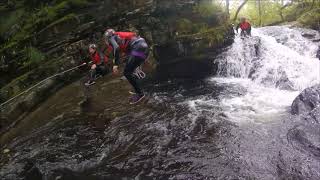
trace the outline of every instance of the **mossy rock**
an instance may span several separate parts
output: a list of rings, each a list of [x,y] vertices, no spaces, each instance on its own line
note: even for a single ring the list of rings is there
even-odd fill
[[[77,28],[80,24],[80,21],[78,17],[74,14],[69,14],[53,22],[41,30],[39,31],[37,41],[43,42],[44,41],[56,37],[59,39],[63,38],[66,34],[72,31]]]
[[[229,32],[230,27],[231,28],[229,24],[226,24],[221,26],[212,28],[203,29],[199,32],[194,34],[184,35],[176,36],[177,40],[189,43],[193,46],[194,53],[200,53],[200,52],[209,48],[215,48],[219,46],[224,43],[225,39],[226,39]]]
[[[193,24],[190,20],[185,18],[180,18],[182,19],[177,20],[176,25],[176,29],[177,33],[185,34],[190,33],[192,33],[194,28],[193,29]]]

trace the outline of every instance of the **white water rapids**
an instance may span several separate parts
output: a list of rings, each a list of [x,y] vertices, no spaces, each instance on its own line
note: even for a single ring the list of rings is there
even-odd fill
[[[253,36],[247,39],[235,38],[235,42],[215,59],[216,75],[207,79],[174,80],[157,84],[150,83],[150,91],[152,95],[147,103],[140,109],[125,109],[126,114],[116,115],[119,109],[125,108],[122,102],[106,102],[114,98],[101,95],[109,92],[108,84],[96,83],[96,93],[90,103],[83,108],[80,113],[74,114],[83,98],[73,95],[80,86],[74,85],[62,89],[59,93],[36,110],[31,118],[37,118],[31,123],[49,119],[48,123],[28,135],[14,139],[6,147],[13,152],[8,162],[0,168],[0,179],[58,179],[62,180],[77,179],[164,179],[181,180],[190,179],[194,180],[213,179],[260,179],[264,180],[277,179],[320,179],[320,124],[290,114],[291,103],[303,89],[319,83],[319,60],[315,58],[319,43],[302,36],[303,33],[315,40],[320,39],[318,33],[310,30],[291,28],[282,26],[253,29]],[[115,118],[109,119],[109,112],[114,112]],[[122,96],[115,94],[116,98]]]
[[[221,97],[221,101],[218,102],[214,100],[205,98],[189,100],[188,103],[195,117],[202,113],[201,107],[205,105],[215,107],[218,103],[230,120],[238,123],[249,122],[259,122],[277,120],[282,114],[287,113],[289,108],[295,97],[304,89],[320,82],[319,60],[315,56],[318,49],[318,43],[314,42],[303,37],[302,32],[298,29],[292,29],[285,26],[283,27],[270,27],[253,29],[252,37],[243,39],[237,36],[232,46],[215,60],[218,65],[218,77],[210,78],[208,83],[215,83],[223,85],[231,85],[240,88],[239,93],[242,95],[237,94],[226,97]],[[318,35],[315,31],[311,31],[312,34]]]

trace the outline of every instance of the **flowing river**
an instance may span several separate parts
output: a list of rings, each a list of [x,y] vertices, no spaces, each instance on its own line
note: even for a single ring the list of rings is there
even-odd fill
[[[25,136],[16,138],[6,146],[15,152],[0,170],[0,179],[44,179],[48,180],[81,179],[170,179],[174,180],[197,179],[320,179],[320,128],[319,124],[303,120],[290,114],[290,107],[294,99],[304,89],[320,82],[319,60],[315,57],[319,43],[306,38],[301,34],[312,34],[318,38],[318,34],[311,30],[292,28],[285,26],[275,26],[254,29],[252,37],[245,39],[237,37],[231,46],[213,60],[217,68],[213,76],[202,80],[172,80],[147,87],[151,97],[146,105],[150,107],[137,111],[131,111],[114,119],[101,128],[88,124],[83,116],[64,116],[61,108],[59,123],[49,122]],[[67,98],[63,99],[67,102],[72,102]]]

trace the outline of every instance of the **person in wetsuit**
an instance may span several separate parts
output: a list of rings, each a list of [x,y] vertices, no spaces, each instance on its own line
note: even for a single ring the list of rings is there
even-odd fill
[[[238,30],[239,28],[241,29],[241,33],[240,34],[242,37],[247,36],[251,36],[251,24],[246,20],[247,19],[243,17],[240,19],[240,23],[237,25],[236,30],[238,34]]]
[[[95,80],[98,76],[102,76],[104,75],[106,70],[105,65],[105,63],[107,60],[103,53],[99,51],[98,52],[97,45],[95,44],[90,44],[89,47],[89,52],[92,63],[90,71],[90,79],[84,84],[87,86],[91,86],[89,85],[95,84]]]
[[[127,57],[127,59],[123,74],[132,86],[134,88],[135,92],[129,100],[130,104],[135,104],[142,100],[145,96],[145,95],[140,86],[134,74],[135,70],[144,63],[147,58],[149,53],[149,49],[148,45],[144,39],[132,32],[116,32],[112,29],[108,29],[105,33],[105,42],[109,47],[111,46],[113,50],[114,60],[113,72],[116,74],[118,73],[118,69],[120,62],[120,54],[125,54]]]

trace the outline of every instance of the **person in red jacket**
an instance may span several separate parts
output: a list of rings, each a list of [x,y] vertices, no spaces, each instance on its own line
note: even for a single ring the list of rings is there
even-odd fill
[[[91,86],[89,85],[95,84],[95,81],[94,81],[96,78],[105,74],[105,62],[107,61],[106,57],[102,53],[98,51],[97,46],[96,44],[90,44],[89,47],[89,52],[92,63],[90,73],[90,78],[87,83],[84,84],[87,86]]]
[[[240,19],[240,23],[237,25],[236,30],[238,34],[238,30],[240,27],[241,31],[241,34],[239,35],[244,36],[251,36],[251,24],[246,20],[247,19],[243,17]]]
[[[134,89],[135,91],[133,95],[130,99],[130,104],[135,104],[141,101],[145,96],[145,95],[140,86],[135,75],[134,75],[137,70],[146,60],[148,56],[149,52],[149,47],[144,38],[141,37],[132,32],[116,32],[112,29],[108,29],[105,33],[105,44],[113,49],[113,56],[115,59],[113,69],[113,71],[116,75],[118,72],[118,67],[120,63],[120,54],[124,54],[128,57],[126,63],[123,74]]]

